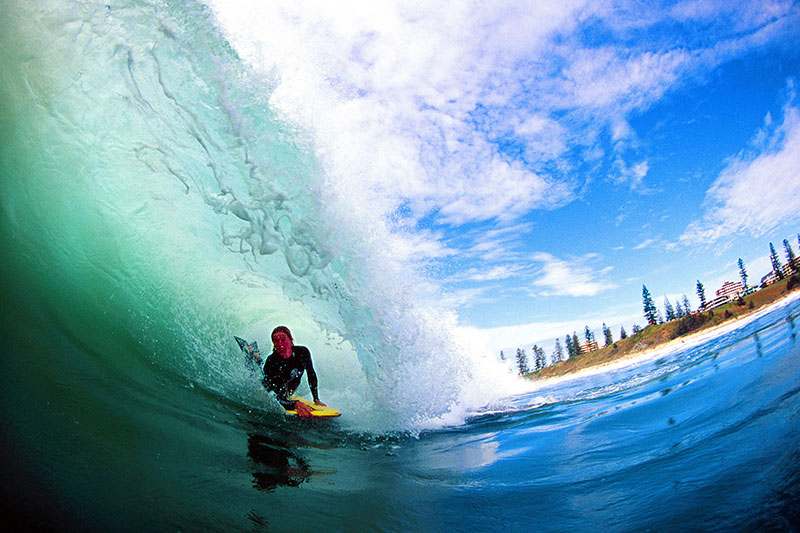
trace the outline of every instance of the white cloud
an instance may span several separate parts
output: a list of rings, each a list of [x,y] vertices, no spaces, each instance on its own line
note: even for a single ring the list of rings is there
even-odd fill
[[[731,27],[732,31],[750,30],[754,27],[766,25],[775,20],[785,16],[793,8],[791,0],[768,0],[751,4],[739,2],[730,2],[726,0],[683,0],[669,9],[669,15],[676,20],[683,22],[700,22],[717,21],[721,18],[726,19],[730,18],[732,22]]]
[[[630,190],[643,190],[643,181],[649,170],[649,163],[646,161],[641,161],[630,166],[622,159],[617,159],[615,163],[617,168],[617,174],[611,178],[616,183],[621,184],[628,183]]]
[[[577,261],[570,263],[559,259],[547,253],[541,252],[533,255],[533,260],[542,264],[539,278],[533,282],[533,286],[542,289],[541,293],[545,295],[571,296],[576,297],[594,296],[606,290],[613,289],[616,285],[604,279],[609,269],[594,271],[586,265],[584,261]]]
[[[467,307],[476,303],[486,300],[485,296],[487,289],[485,288],[475,287],[473,288],[452,289],[441,295],[440,303],[449,309],[453,309],[461,307]]]
[[[675,82],[687,70],[695,67],[695,58],[684,50],[668,50],[664,52],[652,52],[630,53],[623,49],[610,47],[580,50],[575,53],[573,61],[565,72],[566,79],[572,82],[564,87],[573,87],[574,91],[570,94],[568,102],[585,109],[635,109],[658,100]]]
[[[733,5],[726,2],[722,2],[711,0],[683,0],[671,8],[670,15],[676,19],[681,21],[708,20],[712,18],[719,13],[720,9],[726,9],[724,4]]]
[[[759,150],[753,153],[741,153],[729,160],[726,167],[707,192],[704,216],[689,225],[679,240],[684,244],[707,244],[739,234],[749,234],[761,236],[785,224],[800,220],[800,113],[797,108],[787,105],[784,109],[784,121],[775,127],[769,117],[765,120],[765,130],[756,135]]]
[[[517,250],[522,246],[523,240],[532,230],[531,224],[521,223],[504,226],[499,226],[487,229],[482,227],[474,231],[459,234],[459,238],[468,244],[459,251],[460,255],[473,259],[478,259],[484,264],[489,265],[502,262],[519,262],[521,256]]]
[[[558,205],[569,196],[566,188],[550,183],[538,175],[529,171],[518,161],[507,161],[499,155],[492,158],[478,176],[464,176],[438,191],[439,200],[444,200],[440,213],[441,220],[446,223],[461,224],[472,221],[480,221],[494,218],[503,221],[510,221],[518,218],[535,207],[549,207]]]
[[[458,277],[458,281],[462,280],[482,282],[504,280],[518,276],[522,267],[515,265],[496,265],[491,267],[483,269],[473,268],[461,273]],[[457,281],[455,278],[449,281]]]
[[[535,114],[526,118],[513,129],[516,136],[525,141],[526,157],[530,160],[552,160],[558,158],[568,150],[568,144],[569,132],[565,126],[553,119],[541,114]]]
[[[375,212],[388,213],[404,201],[415,218],[437,213],[437,221],[453,224],[494,219],[515,220],[531,210],[561,205],[573,199],[572,151],[577,150],[585,157],[602,155],[601,132],[609,130],[616,141],[634,136],[626,117],[633,110],[643,110],[700,69],[712,67],[741,50],[756,32],[770,39],[769,22],[786,18],[787,4],[782,2],[732,9],[723,2],[676,6],[669,14],[658,5],[642,13],[642,5],[610,4],[578,0],[558,2],[494,2],[489,4],[391,3],[271,2],[210,0],[239,54],[274,81],[271,105],[314,133],[320,157],[330,175],[330,192],[368,204]],[[738,31],[717,47],[718,33],[694,43],[676,43],[650,29],[670,17],[684,21],[707,20],[715,14],[736,19]],[[631,46],[629,38],[587,46],[583,30],[588,22],[624,33],[641,30],[647,36]],[[639,189],[648,169],[639,158],[625,162],[623,179]],[[520,145],[522,158],[503,153],[501,139],[508,136]]]
[[[652,238],[648,238],[640,243],[638,245],[634,246],[634,250],[639,250],[654,246],[658,241],[657,240]]]

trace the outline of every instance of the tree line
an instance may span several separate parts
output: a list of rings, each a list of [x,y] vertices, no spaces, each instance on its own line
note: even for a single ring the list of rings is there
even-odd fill
[[[584,343],[575,331],[565,336],[563,347],[559,338],[555,338],[554,348],[549,358],[545,355],[545,350],[536,344],[532,345],[532,355],[530,360],[525,348],[517,348],[515,362],[520,374],[534,372],[589,351],[600,348],[594,333],[588,325],[584,328],[583,335]],[[603,322],[602,329],[604,347],[614,345],[613,332]],[[624,339],[629,337],[623,325],[620,329],[619,339]],[[638,333],[642,329],[637,325],[633,325],[633,334]],[[500,360],[506,361],[505,352],[500,350]]]
[[[683,295],[682,301],[673,306],[666,297],[664,307],[666,315],[666,320],[654,304],[649,291],[643,284],[643,311],[645,319],[649,325],[659,324],[681,318],[691,313],[687,296]],[[798,262],[788,239],[783,240],[785,254],[790,273],[798,272]],[[783,266],[772,242],[770,242],[770,259],[773,270],[779,280],[784,278]],[[705,288],[701,281],[697,279],[696,286],[696,291],[700,304],[700,309],[705,308],[708,303],[705,293]],[[743,288],[748,289],[748,277],[743,260],[739,257],[738,262],[739,272]],[[798,234],[798,244],[800,247],[800,234]]]
[[[563,348],[559,338],[555,339],[554,348],[549,358],[546,355],[544,349],[535,344],[532,347],[532,354],[530,360],[524,348],[517,348],[515,362],[520,374],[534,372],[594,349],[598,349],[599,345],[593,332],[587,324],[583,332],[585,342],[581,343],[576,331],[565,336]],[[644,318],[648,325],[656,325],[690,316],[692,312],[688,297],[684,295],[673,303],[665,295],[663,315],[655,304],[649,290],[643,284],[642,297]],[[783,239],[784,251],[790,272],[797,272],[799,263],[788,239]],[[773,245],[770,241],[770,259],[773,270],[780,280],[784,278],[783,267]],[[614,345],[613,332],[603,322],[602,329],[604,347]],[[698,279],[695,287],[700,303],[700,310],[707,305],[704,285]],[[748,277],[743,259],[738,258],[738,266],[743,288],[748,288]],[[619,333],[619,340],[627,339],[628,335],[623,325]],[[639,333],[642,329],[635,323],[632,328],[632,335]],[[500,356],[501,360],[506,361],[505,353],[501,349]],[[800,232],[797,237],[800,248]]]

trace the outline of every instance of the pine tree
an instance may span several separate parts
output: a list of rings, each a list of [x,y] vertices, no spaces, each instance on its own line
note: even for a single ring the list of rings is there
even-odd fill
[[[524,349],[517,348],[517,362],[520,374],[523,375],[529,373],[529,370],[527,356]]]
[[[782,272],[781,265],[779,258],[772,243],[770,241],[770,258],[773,269],[777,275],[779,279],[783,279],[784,276]]]
[[[795,264],[795,256],[788,239],[784,239],[783,244],[784,244],[785,252],[788,264],[791,271],[796,271]]]
[[[690,315],[691,313],[691,307],[687,296],[684,293],[682,302],[683,304],[684,315]]]
[[[746,272],[743,260],[739,257],[738,262],[739,270],[742,281],[743,288],[747,288],[747,277],[748,277]]]
[[[702,308],[706,305],[706,299],[703,285],[698,279],[697,281],[697,285],[696,289],[700,302]]]
[[[668,322],[676,319],[676,315],[675,311],[671,303],[667,297],[665,295],[665,309],[666,319]]]
[[[675,301],[675,318],[682,318],[687,314],[683,312],[683,307],[679,301]]]
[[[572,339],[571,335],[567,334],[565,338],[565,343],[567,352],[567,356],[570,358],[575,356],[575,353]]]
[[[632,332],[634,336],[635,335],[641,332],[641,328],[638,324],[634,324],[632,328]]]
[[[613,336],[611,330],[607,327],[605,323],[603,323],[603,331],[605,339],[605,342],[604,346],[609,346],[613,344]]]
[[[657,323],[656,307],[653,301],[649,291],[644,284],[642,293],[643,297],[643,308],[644,316],[648,323],[648,324],[653,325]]]
[[[627,338],[627,334],[624,328],[624,326],[621,326],[620,335],[620,339],[622,340]]]
[[[553,354],[552,358],[553,364],[559,363],[559,362],[563,361],[564,353],[562,347],[558,338],[555,338],[555,345]]]
[[[546,357],[544,351],[545,350],[535,344],[532,349],[534,356],[534,360],[535,370],[539,370],[543,369],[546,365]]]
[[[587,324],[585,328],[584,334],[587,345],[591,346],[593,339],[594,341],[594,336]]]
[[[575,331],[574,330],[572,338],[573,342],[573,348],[575,352],[576,355],[580,355],[581,351],[579,339]]]

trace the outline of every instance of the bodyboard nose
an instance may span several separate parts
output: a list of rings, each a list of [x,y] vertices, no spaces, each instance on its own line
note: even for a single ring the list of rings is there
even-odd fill
[[[246,340],[237,336],[234,336],[234,337],[238,344],[241,349],[244,350],[249,344]]]
[[[251,371],[255,371],[260,368],[260,363],[261,355],[256,341],[249,343],[244,339],[237,336],[234,337],[245,356],[246,364]]]

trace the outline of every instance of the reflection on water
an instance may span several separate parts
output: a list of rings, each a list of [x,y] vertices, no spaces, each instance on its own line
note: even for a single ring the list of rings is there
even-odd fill
[[[285,443],[270,437],[250,432],[248,436],[248,457],[253,461],[255,468],[253,475],[253,484],[255,488],[265,491],[272,491],[279,486],[287,486],[296,487],[311,477],[314,473],[310,468],[306,460],[301,456],[287,447]]]

